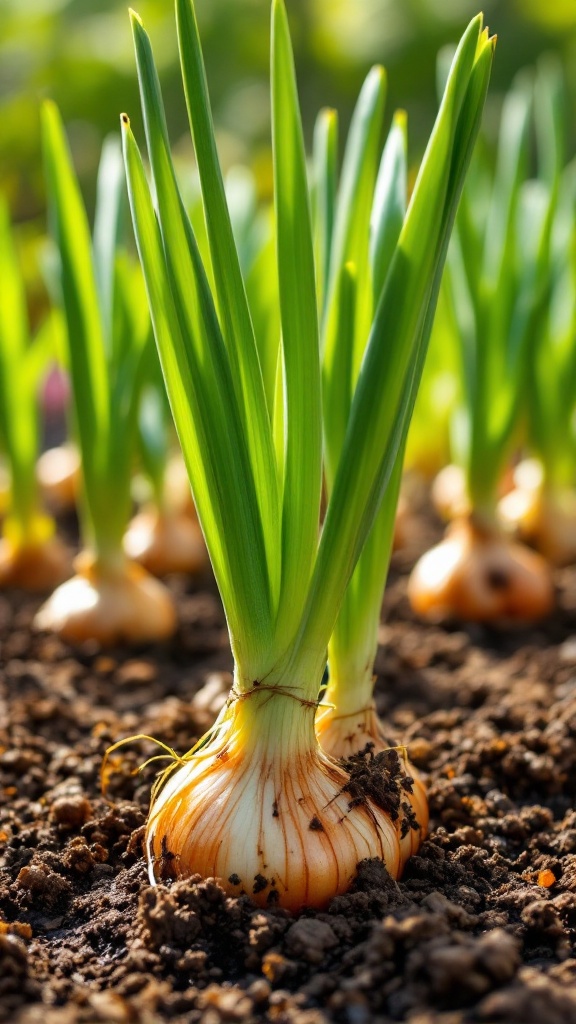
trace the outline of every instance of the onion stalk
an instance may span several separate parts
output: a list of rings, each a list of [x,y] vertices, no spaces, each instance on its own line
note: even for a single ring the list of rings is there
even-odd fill
[[[52,630],[73,643],[93,638],[105,644],[159,640],[171,635],[176,625],[174,603],[166,588],[125,557],[121,544],[131,509],[130,480],[134,454],[136,417],[143,355],[149,331],[139,271],[118,248],[123,183],[122,162],[118,145],[112,141],[104,149],[99,176],[100,201],[92,247],[87,218],[60,117],[55,104],[46,102],[42,114],[50,220],[59,258],[59,288],[66,321],[67,355],[72,384],[75,428],[82,464],[81,532],[84,550],[75,562],[76,575],[56,590],[39,611],[34,622],[38,629]]]
[[[335,188],[335,117],[332,111],[321,113],[315,135],[317,236],[328,267],[319,298],[323,336],[323,399],[327,497],[330,501],[341,457],[351,408],[371,325],[407,213],[407,146],[405,113],[396,113],[378,167],[379,145],[384,109],[385,80],[378,69],[367,78],[353,115],[337,195]],[[329,682],[316,721],[316,732],[323,751],[335,758],[348,758],[365,750],[377,755],[391,749],[374,705],[374,670],[380,613],[390,557],[396,532],[396,514],[402,469],[402,456],[420,374],[416,372],[408,406],[398,431],[399,452],[378,513],[345,594],[328,647]],[[405,751],[398,752],[404,776],[404,792],[392,819],[399,837],[401,865],[416,850],[427,828],[428,814],[425,790],[408,761]],[[422,328],[422,354],[426,349],[431,319]]]
[[[535,620],[551,612],[554,596],[549,566],[539,556],[507,541],[497,520],[498,487],[518,426],[530,340],[539,319],[546,291],[546,260],[554,209],[554,195],[538,181],[529,180],[527,173],[533,93],[531,80],[521,76],[506,97],[502,113],[496,168],[493,176],[484,161],[476,160],[465,188],[449,252],[443,286],[459,344],[461,376],[461,403],[454,416],[452,438],[454,461],[463,469],[465,485],[458,514],[441,544],[423,556],[414,569],[408,588],[413,609],[425,617],[453,616],[480,621],[504,619]]]
[[[0,196],[0,446],[5,454],[9,478],[0,544],[0,587],[20,587],[34,591],[50,590],[70,574],[70,556],[56,534],[54,521],[42,508],[36,476],[36,461],[39,447],[38,400],[39,381],[50,357],[50,324],[31,342],[27,317],[25,293],[11,231],[7,203]]]
[[[471,23],[460,44],[437,121],[371,324],[322,528],[319,532],[323,470],[321,376],[315,264],[304,150],[288,24],[282,0],[274,0],[272,11],[272,104],[276,246],[282,332],[277,385],[270,408],[218,162],[196,20],[190,0],[176,0],[183,77],[199,171],[210,252],[211,274],[204,265],[178,188],[151,46],[139,17],[131,15],[155,201],[126,115],[122,116],[124,152],[132,214],[161,365],[198,512],[227,619],[235,665],[233,690],[215,728],[192,752],[171,765],[154,790],[146,837],[151,880],[195,873],[217,877],[228,893],[248,892],[263,905],[275,901],[296,911],[304,904],[320,906],[348,887],[360,858],[379,856],[395,877],[400,871],[400,842],[389,811],[400,799],[402,771],[384,773],[367,759],[342,767],[322,753],[315,737],[314,721],[328,644],[345,592],[394,471],[420,370],[451,225],[481,115],[494,50],[479,16]]]

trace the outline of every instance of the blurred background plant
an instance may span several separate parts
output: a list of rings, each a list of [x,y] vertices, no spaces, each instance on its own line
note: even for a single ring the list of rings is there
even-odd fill
[[[384,63],[390,74],[389,110],[401,103],[408,109],[413,164],[419,159],[436,108],[435,63],[439,48],[457,38],[468,19],[482,6],[491,29],[500,36],[486,121],[497,125],[500,100],[518,68],[533,61],[543,50],[558,50],[567,70],[570,92],[576,93],[576,5],[575,0],[485,0],[341,0],[290,0],[288,7],[294,37],[305,131],[310,146],[314,115],[323,104],[339,108],[344,130],[367,67],[374,61]],[[93,207],[97,162],[104,136],[117,128],[119,112],[128,110],[139,132],[137,88],[125,0],[0,0],[0,188],[8,193],[14,220],[29,222],[43,217],[44,203],[40,154],[38,100],[48,94],[58,103],[69,133],[74,158],[89,209]],[[260,193],[266,197],[271,187],[268,92],[268,0],[198,0],[197,8],[224,167],[248,162],[254,170]],[[171,139],[176,140],[176,156],[190,155],[173,23],[173,5],[165,0],[140,0],[137,8],[154,34],[165,93]]]

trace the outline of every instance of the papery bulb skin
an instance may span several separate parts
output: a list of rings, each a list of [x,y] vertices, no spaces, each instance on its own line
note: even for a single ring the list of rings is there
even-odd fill
[[[155,510],[143,510],[132,519],[124,539],[124,549],[128,557],[142,565],[149,572],[159,577],[173,573],[187,573],[191,575],[197,575],[205,571],[208,563],[207,551],[201,530],[196,520],[182,512],[174,512],[160,513]]]
[[[0,539],[0,588],[5,589],[11,588],[24,590],[34,593],[43,593],[51,591],[70,576],[72,569],[72,559],[69,551],[59,538],[55,534],[42,543],[14,544],[7,538]]]
[[[517,539],[534,547],[546,558],[556,566],[566,566],[576,561],[576,491],[568,487],[549,489],[545,487],[541,466],[534,460],[524,460],[516,469],[514,474],[515,486],[498,504],[498,514],[505,530],[512,533]]]
[[[177,622],[174,603],[167,588],[138,565],[122,558],[117,564],[103,564],[85,551],[75,561],[76,575],[56,589],[36,615],[33,626],[37,629],[56,633],[68,642],[78,643],[94,639],[105,646],[162,641],[170,637],[175,631]]]
[[[146,831],[146,844],[151,882],[197,874],[216,878],[229,895],[247,893],[259,906],[279,905],[296,912],[306,907],[324,908],[335,895],[346,892],[356,874],[358,862],[366,858],[381,858],[394,878],[401,868],[398,835],[387,814],[370,801],[357,803],[346,789],[349,775],[318,748],[314,733],[314,708],[301,706],[267,687],[266,691],[236,701],[230,709],[224,733],[172,773],[152,805]]]
[[[408,594],[413,610],[422,617],[434,621],[451,618],[475,622],[515,621],[522,622],[536,621],[550,614],[554,606],[554,587],[549,565],[543,558],[523,545],[512,542],[495,528],[486,529],[475,525],[471,517],[455,520],[448,529],[443,541],[425,554],[417,563],[409,579]]]
[[[38,459],[36,470],[37,478],[45,504],[56,511],[66,511],[75,507],[80,485],[81,467],[80,455],[76,447],[72,443],[46,450]]]
[[[373,701],[364,707],[348,713],[339,714],[337,708],[328,706],[322,708],[316,718],[315,729],[318,740],[325,753],[336,759],[348,759],[369,746],[374,755],[393,749],[397,752],[402,774],[411,780],[411,790],[408,786],[402,791],[398,817],[393,821],[399,837],[401,866],[418,850],[427,833],[429,821],[429,811],[425,784],[418,772],[408,759],[405,749],[401,747],[393,747],[385,735]],[[325,704],[330,705],[331,696],[328,691]]]

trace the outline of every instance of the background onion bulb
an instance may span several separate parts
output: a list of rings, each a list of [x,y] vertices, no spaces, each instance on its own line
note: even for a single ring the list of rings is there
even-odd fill
[[[170,593],[166,587],[137,564],[121,558],[117,563],[106,564],[87,552],[83,552],[75,560],[76,575],[57,588],[36,614],[34,628],[55,632],[68,642],[77,643],[92,639],[104,644],[152,642],[165,640],[173,634],[177,624],[175,607]]]
[[[128,557],[142,565],[149,572],[156,576],[161,576],[176,572],[198,574],[207,568],[208,558],[203,536],[198,522],[186,513],[174,511],[161,511],[152,508],[142,510],[132,519],[124,539],[124,549]]]
[[[512,532],[517,539],[534,547],[555,565],[561,566],[573,563],[576,559],[576,494],[573,488],[564,485],[552,484],[544,479],[543,465],[534,459],[524,459],[514,470],[514,488],[501,499],[498,506],[498,513],[505,530]]]
[[[408,593],[413,610],[431,620],[452,616],[469,621],[492,621],[504,619],[523,621],[537,620],[551,613],[554,603],[554,588],[549,566],[541,556],[522,545],[513,543],[495,528],[481,528],[470,517],[456,520],[451,524],[442,542],[422,556],[415,567],[409,580]]]
[[[357,803],[345,789],[350,777],[318,748],[314,732],[314,707],[264,687],[260,694],[254,690],[231,705],[223,733],[172,774],[152,806],[147,826],[146,843],[151,881],[196,874],[216,878],[229,894],[247,893],[262,906],[276,903],[295,911],[305,906],[324,907],[334,895],[347,891],[363,858],[380,857],[394,878],[400,871],[400,850],[397,832],[386,813],[371,802]]]

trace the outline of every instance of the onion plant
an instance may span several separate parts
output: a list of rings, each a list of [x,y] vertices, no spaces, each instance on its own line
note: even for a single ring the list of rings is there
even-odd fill
[[[323,409],[327,499],[330,504],[343,453],[349,418],[372,323],[406,218],[407,202],[406,118],[402,111],[395,116],[378,166],[384,106],[385,80],[379,68],[370,73],[361,92],[351,124],[339,186],[336,192],[336,120],[333,112],[323,112],[316,127],[315,186],[316,233],[319,252],[323,253],[325,272],[318,282],[320,317],[323,329],[322,350]],[[347,758],[365,750],[372,758],[391,748],[377,715],[373,698],[374,668],[381,606],[395,531],[395,519],[406,437],[421,367],[415,366],[406,412],[397,429],[398,452],[380,508],[349,583],[328,646],[329,681],[316,722],[316,732],[324,752],[336,758]],[[428,821],[426,796],[421,782],[406,775],[410,769],[403,754],[404,790],[392,816],[398,830],[402,861],[417,848]],[[421,326],[421,361],[425,354],[432,316]]]
[[[122,160],[118,145],[105,148],[99,174],[105,204],[97,218],[93,247],[86,214],[58,110],[51,101],[43,106],[42,117],[50,221],[59,258],[59,284],[66,325],[67,354],[73,393],[74,423],[82,464],[81,532],[84,549],[76,561],[77,575],[57,589],[39,611],[35,620],[37,628],[53,630],[72,642],[93,638],[104,643],[153,641],[170,635],[175,627],[175,611],[169,591],[141,567],[125,558],[121,544],[131,510],[130,481],[134,452],[136,415],[143,353],[149,325],[139,270],[117,246],[123,185]]]
[[[514,473],[515,487],[500,501],[499,510],[505,523],[513,526],[521,539],[531,543],[555,564],[565,564],[576,560],[576,164],[564,168],[566,144],[565,135],[564,91],[561,71],[550,57],[539,66],[536,87],[536,124],[540,187],[557,206],[544,271],[546,278],[545,300],[528,349],[525,413],[528,430],[527,446],[531,458],[519,464]]]
[[[442,543],[421,557],[410,578],[409,593],[413,609],[425,616],[455,615],[467,620],[536,619],[549,613],[554,600],[550,571],[540,556],[504,537],[497,521],[498,484],[510,454],[519,420],[529,344],[546,298],[546,263],[554,206],[553,193],[527,177],[533,95],[532,79],[522,74],[504,100],[495,172],[481,159],[474,163],[463,195],[448,256],[444,285],[459,343],[463,401],[455,414],[452,435],[454,461],[462,467],[465,486],[464,500]]]
[[[282,0],[273,1],[271,73],[276,245],[282,337],[277,382],[270,407],[228,212],[215,143],[195,15],[190,0],[176,0],[183,78],[202,189],[211,267],[204,266],[174,175],[165,117],[150,42],[138,16],[132,16],[142,104],[153,183],[152,191],[127,116],[123,114],[124,150],[132,214],[159,354],[200,520],[226,614],[235,664],[233,691],[213,731],[185,756],[173,760],[155,788],[145,837],[151,880],[194,873],[217,877],[229,893],[248,892],[262,904],[278,901],[289,908],[323,904],[348,887],[361,858],[380,857],[394,876],[400,871],[400,841],[388,810],[397,798],[401,777],[385,777],[362,758],[346,769],[321,751],[313,728],[328,642],[358,558],[392,483],[421,367],[451,225],[478,126],[490,72],[493,44],[478,17],[471,22],[458,48],[436,125],[368,328],[369,336],[349,411],[320,536],[319,531],[323,469],[322,388],[314,249],[302,133],[288,24]]]
[[[0,450],[4,451],[8,473],[8,484],[0,544],[0,587],[14,586],[36,591],[51,590],[70,573],[70,558],[64,546],[55,533],[55,521],[42,510],[36,475],[36,463],[39,446],[39,411],[38,394],[41,374],[46,368],[51,352],[50,321],[43,327],[35,338],[31,341],[26,306],[26,297],[10,225],[7,202],[0,196]]]

